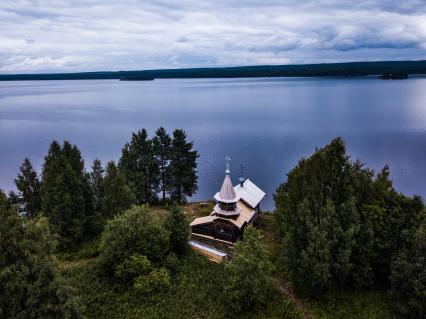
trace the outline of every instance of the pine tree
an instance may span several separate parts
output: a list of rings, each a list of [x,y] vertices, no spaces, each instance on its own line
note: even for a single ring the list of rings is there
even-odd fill
[[[90,182],[91,190],[93,197],[93,207],[95,211],[96,212],[100,212],[103,194],[103,186],[104,170],[102,166],[101,162],[99,159],[95,159],[92,166],[92,170],[90,173]]]
[[[171,139],[164,128],[160,127],[155,133],[153,140],[153,149],[155,157],[158,163],[160,175],[160,190],[162,194],[162,201],[164,202],[166,198],[166,193],[170,188],[170,169],[171,143]]]
[[[102,216],[106,219],[110,219],[117,215],[123,211],[131,207],[136,201],[136,199],[130,188],[127,184],[124,175],[118,169],[114,162],[110,161],[107,165],[106,174],[104,178],[102,183],[103,195],[101,204],[101,208]]]
[[[189,224],[185,216],[182,211],[178,206],[174,205],[169,211],[169,215],[167,217],[165,224],[170,233],[170,241],[172,250],[177,254],[183,254],[187,251],[188,245],[188,240],[190,235],[190,231]]]
[[[15,184],[19,192],[18,195],[23,206],[22,208],[26,215],[31,218],[35,217],[40,210],[41,206],[40,187],[41,184],[36,172],[33,168],[31,163],[29,159],[26,157],[15,180]]]
[[[0,304],[0,318],[81,318],[79,307],[74,298],[70,293],[70,288],[64,286],[59,280],[53,257],[54,241],[46,218],[34,218],[30,220],[20,217],[14,209],[4,205],[5,195],[0,193],[0,289],[1,293]]]
[[[88,177],[84,170],[84,162],[77,147],[65,141],[62,148],[55,140],[51,145],[43,166],[41,194],[42,200],[42,209],[48,218],[54,232],[60,235],[60,243],[62,248],[69,248],[81,242],[85,237],[89,237],[93,235],[95,221],[94,218],[92,203],[92,196]]]
[[[152,141],[148,137],[147,131],[143,129],[133,134],[130,143],[126,143],[122,151],[122,155],[119,162],[119,167],[123,172],[139,204],[156,202],[158,198],[157,194],[159,182],[159,167],[157,162],[154,157]]]
[[[199,156],[197,151],[193,150],[193,142],[186,142],[186,134],[184,130],[176,129],[173,133],[173,137],[171,149],[170,174],[171,174],[171,198],[179,203],[184,202],[187,196],[191,196],[197,191],[197,182],[198,178],[196,169],[197,167],[197,159]]]

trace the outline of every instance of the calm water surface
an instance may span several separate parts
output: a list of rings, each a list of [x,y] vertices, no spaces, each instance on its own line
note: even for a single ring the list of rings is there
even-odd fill
[[[395,187],[405,193],[426,196],[426,79],[419,78],[402,81],[386,81],[374,79],[265,78],[255,79],[213,79],[159,80],[148,82],[122,82],[114,80],[88,81],[50,81],[0,82],[0,189],[13,190],[13,180],[24,157],[28,156],[39,171],[51,140],[69,140],[81,149],[88,168],[95,157],[105,161],[119,158],[122,146],[129,140],[132,132],[144,127],[152,134],[157,127],[163,126],[170,130],[174,128],[184,128],[200,154],[199,163],[199,191],[192,199],[202,200],[211,198],[221,185],[224,173],[224,156],[232,156],[232,176],[235,183],[238,177],[240,163],[245,165],[245,174],[268,193],[264,205],[270,210],[273,206],[272,195],[277,186],[286,178],[286,174],[297,162],[300,157],[309,155],[318,147],[323,146],[336,136],[342,136],[346,141],[349,152],[354,159],[359,158],[372,168],[379,169],[386,163],[390,165]]]

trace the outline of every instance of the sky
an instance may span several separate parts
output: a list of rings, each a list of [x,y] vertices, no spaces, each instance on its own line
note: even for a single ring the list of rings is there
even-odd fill
[[[246,65],[265,65],[387,60],[413,60],[426,59],[426,0],[314,0],[310,1],[292,0],[217,0],[213,1],[191,0],[148,0],[144,1],[130,0],[42,0],[36,1],[0,0],[0,73],[43,73],[111,70],[134,70],[168,68],[235,66]]]

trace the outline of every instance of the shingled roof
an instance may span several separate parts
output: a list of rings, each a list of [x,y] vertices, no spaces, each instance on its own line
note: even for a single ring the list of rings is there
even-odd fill
[[[223,182],[220,192],[216,193],[214,197],[216,200],[221,202],[228,203],[234,203],[238,201],[231,179],[229,175],[229,173],[227,173]]]
[[[220,219],[225,220],[230,222],[236,226],[240,229],[246,224],[250,222],[253,217],[255,213],[255,211],[243,203],[238,201],[237,205],[240,212],[239,216],[235,219],[230,219],[219,217],[215,215],[214,216],[214,212],[207,216],[197,218],[193,220],[190,226],[194,226],[199,225],[210,223]]]

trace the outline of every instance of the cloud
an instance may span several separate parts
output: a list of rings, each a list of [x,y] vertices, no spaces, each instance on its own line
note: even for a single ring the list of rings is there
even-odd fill
[[[426,57],[426,2],[421,0],[407,0],[403,1],[377,0],[352,1],[322,0],[299,1],[295,0],[249,0],[245,1],[229,0],[204,1],[186,0],[177,1],[165,0],[156,1],[122,0],[59,0],[50,2],[41,0],[1,0],[0,5],[0,73],[29,72],[64,72],[142,69],[177,67],[193,67],[328,62],[358,60],[420,59]]]

